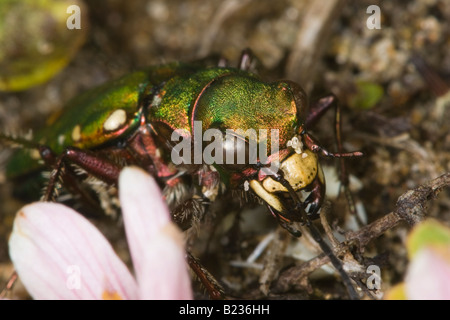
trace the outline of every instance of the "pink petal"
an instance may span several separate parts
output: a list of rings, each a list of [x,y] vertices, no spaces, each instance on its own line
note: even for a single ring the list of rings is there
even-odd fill
[[[124,223],[134,267],[140,290],[142,299],[192,299],[192,293],[189,274],[185,259],[184,245],[182,239],[182,235],[178,228],[171,222],[169,211],[158,186],[153,178],[140,169],[130,167],[123,169],[119,178],[119,193],[123,214]]]
[[[192,290],[187,266],[184,258],[185,252],[179,244],[168,231],[173,227],[173,231],[179,232],[173,224],[169,224],[164,231],[159,234],[156,240],[149,242],[146,249],[145,255],[146,263],[144,264],[146,267],[139,280],[140,295],[142,299],[157,300],[155,299],[174,300],[183,300],[192,299]]]
[[[412,300],[450,300],[450,264],[436,251],[431,248],[424,248],[415,255],[409,266],[407,275],[405,281],[406,296]]]
[[[112,298],[133,299],[137,298],[137,286],[133,277],[125,265],[118,257],[111,246],[101,233],[85,218],[73,210],[60,204],[42,202],[25,206],[16,216],[12,233],[9,242],[9,248],[10,256],[21,280],[33,298],[38,299],[93,299]]]

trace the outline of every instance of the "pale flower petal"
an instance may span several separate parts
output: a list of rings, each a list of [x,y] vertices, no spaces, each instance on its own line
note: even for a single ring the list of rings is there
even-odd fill
[[[135,271],[141,294],[142,299],[192,299],[192,292],[188,270],[185,260],[185,254],[181,231],[171,222],[169,211],[163,199],[159,188],[154,179],[140,169],[130,167],[122,170],[119,180],[119,191],[126,233]]]
[[[188,300],[193,298],[191,284],[188,272],[188,268],[184,260],[184,251],[177,241],[174,240],[168,229],[174,228],[174,224],[170,224],[158,236],[158,240],[151,241],[148,245],[144,254],[146,258],[145,263],[146,272],[141,275],[139,285],[141,299],[145,299],[154,300],[158,299],[165,300]]]
[[[410,263],[405,281],[406,296],[411,300],[450,300],[450,266],[449,261],[445,260],[444,256],[430,247],[426,247],[418,252],[416,254]]]
[[[111,246],[101,233],[85,218],[73,210],[60,204],[40,202],[26,206],[17,214],[9,243],[10,256],[20,278],[33,298],[38,299],[106,299],[110,298],[125,299],[134,299],[138,297],[137,283],[123,262],[117,256]]]

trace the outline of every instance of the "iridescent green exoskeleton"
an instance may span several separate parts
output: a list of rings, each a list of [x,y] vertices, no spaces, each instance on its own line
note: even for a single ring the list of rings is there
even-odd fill
[[[250,54],[244,51],[239,67],[205,67],[194,64],[175,63],[143,69],[124,76],[78,96],[48,122],[48,126],[37,133],[28,145],[34,148],[20,150],[11,160],[7,168],[8,178],[15,178],[42,168],[42,163],[52,170],[44,200],[53,199],[56,184],[60,179],[68,190],[92,201],[82,181],[93,177],[109,185],[116,185],[120,170],[127,165],[138,165],[151,173],[165,190],[181,190],[177,186],[187,182],[182,177],[191,176],[190,183],[198,183],[199,197],[211,200],[220,195],[223,187],[249,192],[261,200],[281,225],[298,237],[300,233],[293,222],[307,223],[317,216],[325,195],[325,181],[317,154],[333,157],[360,156],[360,152],[342,153],[338,121],[336,125],[339,153],[331,153],[319,146],[307,131],[335,101],[333,96],[324,97],[308,112],[307,96],[299,85],[287,80],[266,83],[249,70]],[[215,147],[214,156],[231,154],[234,161],[239,153],[245,154],[244,162],[230,161],[206,163],[203,158],[198,162],[198,143],[202,157],[213,139],[205,139],[203,134],[210,129],[233,136],[235,140],[222,139],[219,144],[214,138]],[[174,150],[178,150],[180,139],[193,146],[191,155],[182,154],[184,161],[173,161]],[[263,162],[258,155],[252,162],[247,156],[255,145],[264,146],[268,156]],[[260,132],[276,132],[276,149],[273,140],[260,136]],[[176,202],[184,196],[175,192],[166,199]],[[305,201],[300,201],[299,191],[311,191]],[[257,132],[247,136],[238,132]]]

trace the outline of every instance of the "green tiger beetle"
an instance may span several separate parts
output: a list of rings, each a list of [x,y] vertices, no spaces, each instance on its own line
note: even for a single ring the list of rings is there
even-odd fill
[[[24,147],[13,155],[7,166],[7,178],[14,179],[46,167],[52,170],[43,197],[44,201],[53,201],[60,182],[71,193],[89,203],[99,203],[86,188],[86,181],[94,178],[110,186],[116,186],[120,170],[127,165],[137,165],[151,173],[165,191],[166,199],[173,211],[174,220],[184,229],[191,227],[188,217],[196,211],[192,197],[185,199],[181,186],[187,183],[196,184],[197,196],[204,201],[212,201],[223,192],[223,187],[250,193],[263,202],[276,220],[294,236],[301,236],[296,223],[306,224],[314,237],[341,274],[351,297],[358,297],[348,276],[343,270],[341,261],[336,258],[311,221],[317,217],[325,196],[325,180],[317,155],[336,158],[362,156],[361,152],[342,153],[340,133],[340,112],[334,96],[330,95],[321,99],[308,110],[307,96],[299,84],[286,80],[266,83],[251,71],[252,55],[249,50],[244,50],[237,68],[222,65],[206,67],[195,64],[174,63],[146,68],[129,74],[76,97],[57,115],[51,118],[48,126],[35,134],[32,140],[0,135],[3,140],[20,144]],[[198,142],[198,130],[214,129],[220,132],[234,132],[235,143],[221,143],[214,153],[249,154],[252,140],[264,144],[265,139],[236,134],[237,130],[276,130],[278,137],[278,151],[268,141],[265,146],[270,155],[265,161],[255,161],[212,163],[191,161],[183,154],[185,161],[174,165],[173,152],[182,137],[193,145]],[[338,152],[332,153],[323,148],[308,131],[332,106],[336,111],[335,129]],[[222,297],[222,291],[195,259],[188,253],[188,261],[212,297]],[[347,186],[345,169],[341,160],[342,182]],[[300,200],[299,191],[311,192],[304,201]],[[178,204],[171,207],[169,202]]]

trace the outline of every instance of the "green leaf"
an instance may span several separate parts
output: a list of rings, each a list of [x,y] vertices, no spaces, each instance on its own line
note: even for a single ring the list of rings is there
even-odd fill
[[[432,219],[428,219],[416,226],[411,232],[408,237],[407,244],[408,254],[410,259],[414,257],[418,251],[426,247],[430,246],[438,249],[445,247],[450,248],[450,228],[444,225],[436,220]]]
[[[1,0],[0,5],[0,91],[17,91],[24,90],[48,81],[64,68],[70,61],[84,42],[86,36],[88,23],[87,8],[80,0],[23,0],[19,1],[13,0]],[[72,5],[76,5],[80,10],[80,29],[69,29],[67,23],[71,15],[67,9]]]
[[[375,83],[364,81],[357,81],[355,84],[356,91],[351,95],[348,102],[350,107],[360,109],[370,109],[374,107],[381,99],[383,97],[384,93],[383,87]]]

